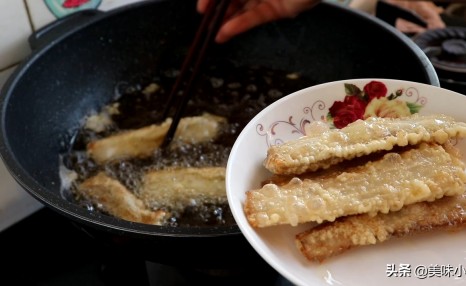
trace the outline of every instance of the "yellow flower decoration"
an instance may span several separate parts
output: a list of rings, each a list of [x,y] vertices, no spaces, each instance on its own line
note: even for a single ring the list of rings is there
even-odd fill
[[[385,117],[396,118],[411,115],[411,112],[406,102],[396,99],[390,100],[385,97],[374,99],[370,101],[365,110],[364,119],[374,116],[381,117]]]

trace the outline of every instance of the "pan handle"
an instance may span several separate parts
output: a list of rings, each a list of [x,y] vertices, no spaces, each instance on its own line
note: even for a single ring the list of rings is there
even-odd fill
[[[30,35],[28,39],[28,42],[32,50],[37,50],[44,46],[65,35],[71,33],[74,29],[79,28],[85,23],[94,18],[98,15],[105,13],[96,9],[87,9],[85,10],[81,10],[69,15],[58,19],[50,23],[39,29]]]

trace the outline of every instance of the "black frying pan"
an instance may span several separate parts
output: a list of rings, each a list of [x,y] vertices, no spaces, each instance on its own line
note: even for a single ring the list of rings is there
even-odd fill
[[[73,223],[95,237],[145,259],[158,262],[216,267],[228,265],[239,259],[244,266],[261,261],[246,241],[237,227],[173,228],[133,223],[86,210],[66,199],[60,193],[60,182],[58,174],[59,153],[68,147],[69,138],[81,120],[89,111],[98,109],[113,98],[116,84],[123,81],[133,85],[148,78],[156,68],[169,60],[178,67],[201,17],[195,12],[195,1],[175,1],[147,1],[104,13],[83,13],[69,17],[48,27],[31,37],[32,53],[17,69],[6,83],[1,93],[1,118],[0,153],[8,169],[23,188],[46,206],[69,218]],[[405,36],[380,20],[338,5],[323,3],[293,19],[274,22],[246,33],[223,45],[217,45],[209,50],[209,58],[226,58],[240,65],[259,65],[291,72],[299,72],[312,80],[314,84],[336,80],[367,77],[393,78],[420,82],[439,86],[438,78],[431,64],[421,50]]]

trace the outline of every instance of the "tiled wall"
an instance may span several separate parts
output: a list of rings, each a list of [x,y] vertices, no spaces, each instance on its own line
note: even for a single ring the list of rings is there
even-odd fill
[[[31,33],[58,18],[82,9],[89,9],[93,8],[105,11],[111,9],[141,0],[0,0],[0,85],[2,79],[10,72],[11,68],[21,61],[26,55],[30,53],[30,49],[27,40]]]

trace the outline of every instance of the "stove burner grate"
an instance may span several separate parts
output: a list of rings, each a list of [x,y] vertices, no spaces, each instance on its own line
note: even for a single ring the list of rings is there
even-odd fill
[[[429,30],[413,38],[413,40],[425,53],[431,61],[434,67],[439,70],[436,72],[462,73],[466,73],[466,27],[448,27],[441,29]]]
[[[436,71],[442,87],[461,93],[466,94],[466,27],[445,27],[447,28],[429,30],[411,38],[424,52],[430,60]]]

